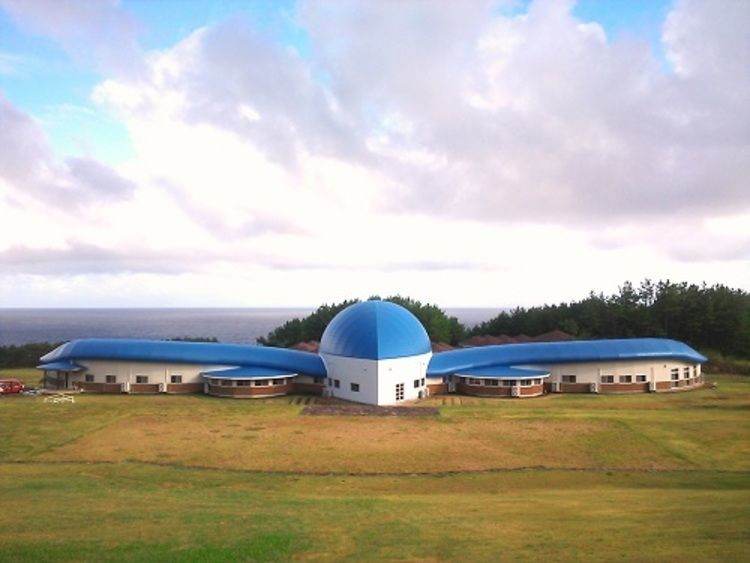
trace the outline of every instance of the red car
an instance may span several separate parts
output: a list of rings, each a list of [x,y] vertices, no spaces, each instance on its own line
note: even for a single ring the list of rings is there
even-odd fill
[[[14,379],[0,379],[0,395],[13,394],[20,393],[25,390],[24,384],[20,380]]]

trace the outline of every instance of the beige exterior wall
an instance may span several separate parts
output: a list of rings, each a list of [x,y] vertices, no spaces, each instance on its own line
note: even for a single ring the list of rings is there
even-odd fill
[[[651,361],[625,361],[560,364],[547,366],[550,372],[549,384],[556,385],[564,392],[582,392],[586,386],[596,385],[596,392],[641,392],[651,390],[665,390],[671,388],[692,387],[698,384],[702,384],[701,365],[688,362],[662,359]],[[575,383],[563,382],[563,376],[575,376]],[[677,385],[672,385],[674,369],[678,375]],[[606,376],[612,376],[612,383],[605,383]],[[638,381],[638,375],[645,376],[645,381]],[[625,380],[630,375],[630,381]]]
[[[172,376],[182,376],[181,384],[203,384],[204,380],[200,373],[205,370],[226,368],[231,366],[204,365],[154,362],[140,362],[97,360],[79,360],[77,364],[87,367],[85,371],[75,375],[75,381],[81,384],[85,383],[86,375],[93,376],[93,384],[105,384],[107,375],[115,375],[117,384],[123,384],[123,392],[130,392],[130,385],[137,385],[137,376],[148,376],[148,385],[158,385],[160,393],[168,391]]]

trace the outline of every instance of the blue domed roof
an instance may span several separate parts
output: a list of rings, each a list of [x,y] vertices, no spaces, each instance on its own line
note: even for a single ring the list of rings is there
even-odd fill
[[[412,356],[431,352],[431,344],[426,331],[420,322],[410,311],[399,305],[385,301],[367,301],[349,306],[334,317],[322,335],[320,352],[339,356],[366,359],[386,359]]]

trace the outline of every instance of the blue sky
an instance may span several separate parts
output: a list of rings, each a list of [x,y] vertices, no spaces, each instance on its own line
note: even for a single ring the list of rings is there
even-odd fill
[[[112,163],[122,162],[132,156],[132,148],[127,131],[109,112],[91,101],[91,91],[104,77],[100,72],[71,56],[52,39],[17,26],[8,13],[0,10],[0,53],[18,58],[13,70],[0,77],[4,95],[40,120],[56,152],[65,156],[87,154]],[[253,25],[280,43],[293,48],[305,55],[310,49],[308,36],[295,20],[295,4],[291,1],[235,0],[205,1],[162,0],[156,1],[136,0],[121,2],[123,10],[133,15],[138,23],[138,42],[145,51],[167,49],[197,29],[211,26],[230,18],[247,18]],[[573,13],[583,20],[600,23],[610,38],[628,37],[648,41],[655,55],[663,59],[660,38],[661,27],[671,4],[669,0],[581,0],[575,4]],[[511,13],[520,14],[526,11],[530,2],[517,2]]]
[[[749,179],[750,4],[731,0],[523,0],[512,2],[246,1],[0,0],[0,240],[0,306],[155,306],[311,305],[357,296],[400,293],[447,306],[509,306],[581,298],[591,290],[610,292],[626,279],[667,278],[750,286],[747,183]]]

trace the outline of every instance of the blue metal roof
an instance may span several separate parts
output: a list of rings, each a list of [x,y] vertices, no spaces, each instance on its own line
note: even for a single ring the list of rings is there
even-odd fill
[[[351,305],[335,316],[323,333],[320,345],[320,352],[340,356],[365,359],[386,359],[412,356],[431,352],[431,344],[426,331],[420,322],[410,311],[399,305],[385,301],[373,300]]]
[[[261,368],[268,368],[317,376],[326,376],[326,371],[321,358],[317,354],[295,350],[251,345],[124,339],[82,339],[72,341],[62,345],[41,358],[42,363],[96,359],[155,362],[164,362]]]
[[[296,374],[287,370],[275,369],[271,368],[253,367],[237,367],[233,368],[208,370],[201,372],[201,375],[210,378],[233,379],[247,379],[277,377],[291,376]]]
[[[55,362],[44,364],[37,366],[37,370],[38,369],[49,371],[80,371],[85,369],[84,367],[69,361],[58,361]]]
[[[491,366],[487,367],[475,368],[457,371],[455,374],[461,376],[477,377],[495,379],[515,379],[547,377],[550,375],[549,370],[544,370],[525,368],[519,368],[504,366]]]
[[[683,343],[674,340],[655,338],[626,339],[511,344],[459,349],[434,354],[428,366],[428,375],[445,375],[465,372],[472,369],[496,366],[538,365],[583,362],[628,360],[671,359],[700,363],[704,362],[708,359]]]

